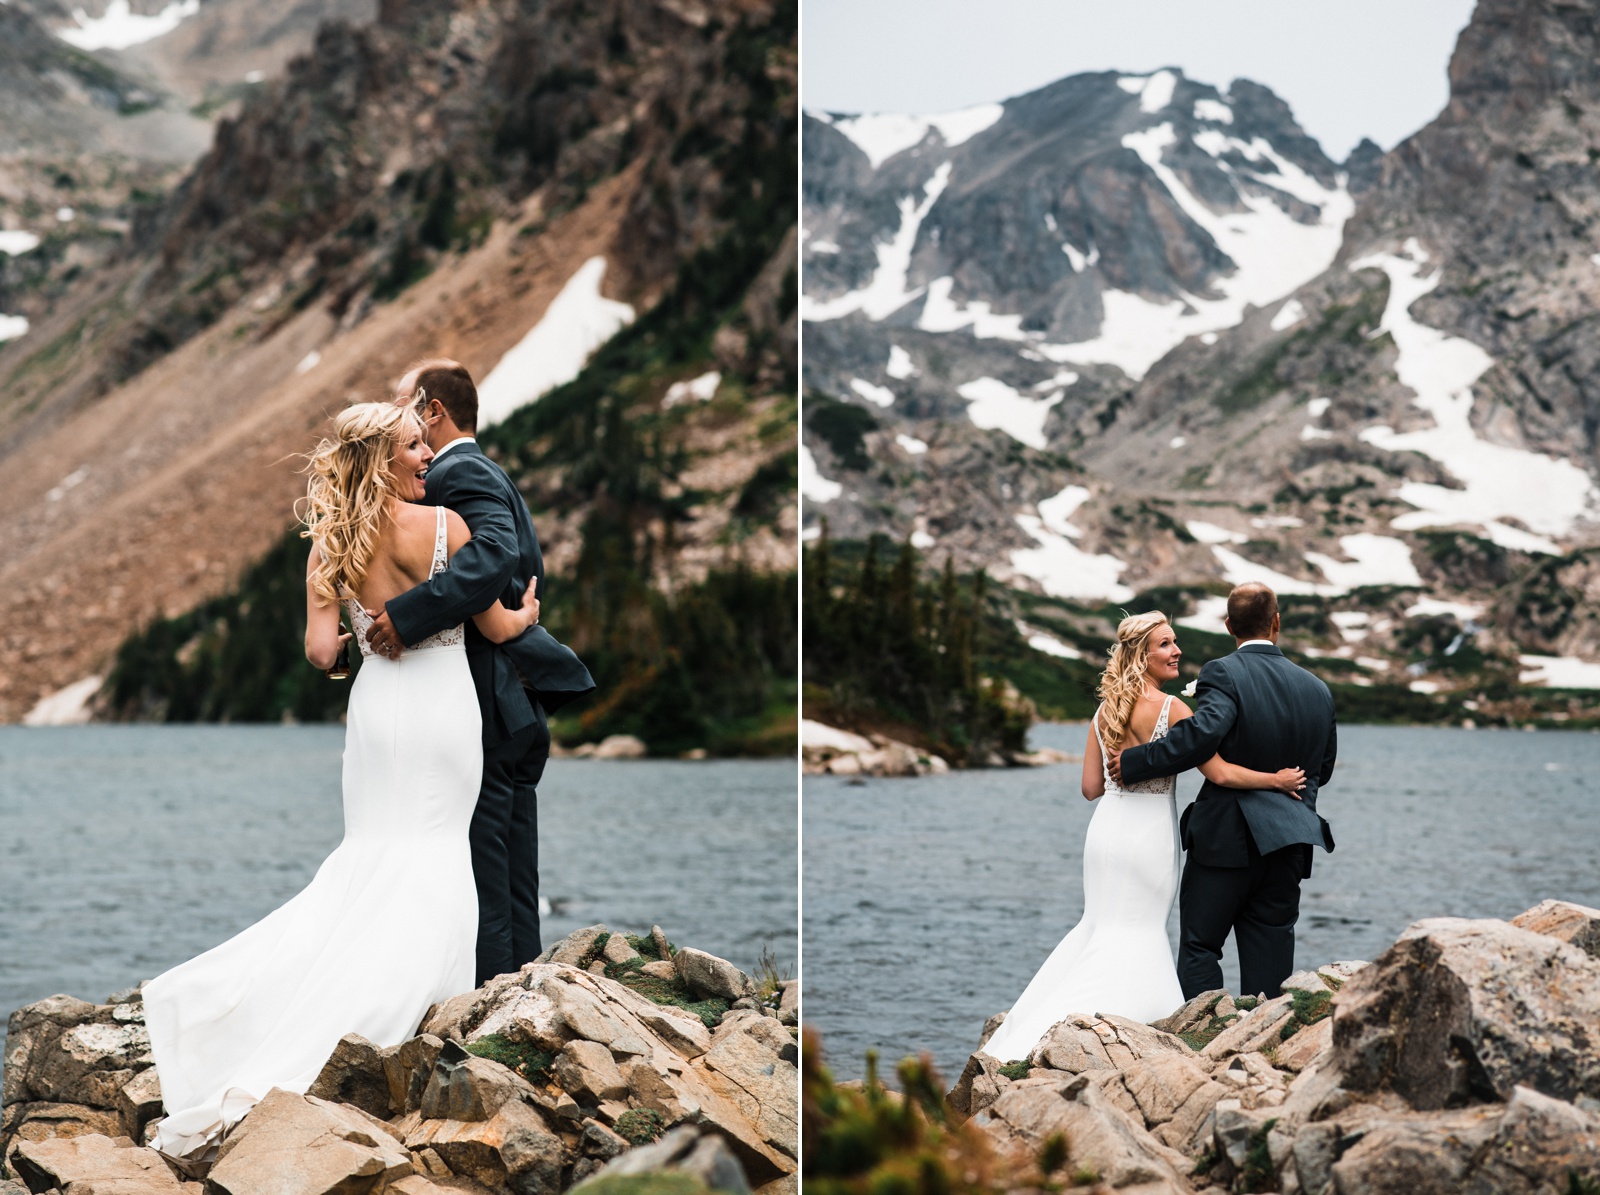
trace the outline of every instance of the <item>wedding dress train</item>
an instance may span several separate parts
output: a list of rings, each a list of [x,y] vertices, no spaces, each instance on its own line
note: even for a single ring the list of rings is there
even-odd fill
[[[1098,801],[1085,837],[1083,864],[1084,914],[1046,960],[982,1051],[1003,1062],[1025,1059],[1051,1027],[1072,1014],[1110,1013],[1146,1023],[1168,1015],[1184,1003],[1165,926],[1177,891],[1181,862],[1174,776],[1120,788],[1106,775],[1105,793]],[[1166,699],[1150,741],[1166,735],[1172,697]],[[1092,726],[1099,738],[1097,713]]]
[[[170,1155],[187,1155],[214,1140],[274,1087],[304,1093],[342,1036],[355,1032],[384,1047],[411,1037],[431,1004],[473,988],[478,905],[467,838],[482,772],[481,716],[460,626],[441,633],[392,659],[370,653],[364,634],[371,621],[357,602],[346,604],[364,657],[350,696],[343,764],[344,838],[304,890],[271,914],[219,946],[160,975],[143,987],[145,1016],[168,1117],[158,1124],[156,1146]],[[432,575],[447,563],[444,509],[440,507]]]

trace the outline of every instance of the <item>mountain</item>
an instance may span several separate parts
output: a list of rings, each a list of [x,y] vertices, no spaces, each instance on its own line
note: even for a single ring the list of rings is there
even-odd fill
[[[426,352],[457,356],[480,378],[491,427],[484,437],[529,495],[551,573],[546,617],[603,671],[627,676],[628,650],[644,659],[629,706],[595,705],[594,731],[627,722],[687,675],[673,629],[696,643],[726,626],[747,720],[793,692],[793,455],[796,400],[794,6],[628,0],[498,5],[385,0],[372,24],[324,23],[310,53],[255,89],[176,190],[145,212],[107,267],[54,295],[26,335],[0,350],[12,494],[3,535],[0,715],[15,719],[69,684],[125,666],[100,708],[114,716],[275,716],[298,709],[291,691],[233,704],[229,677],[274,675],[293,688],[294,631],[269,632],[250,595],[279,593],[300,454],[346,400],[381,397],[409,361]]]
[[[1266,88],[1238,79],[1223,92],[1170,70],[1079,75],[1000,105],[927,118],[808,113],[804,149],[805,533],[851,540],[882,532],[1009,583],[1021,638],[1076,671],[1079,697],[1118,606],[1161,603],[1183,616],[1192,642],[1216,651],[1222,593],[1239,579],[1266,579],[1285,596],[1287,642],[1340,688],[1342,703],[1376,718],[1596,721],[1600,626],[1584,605],[1600,593],[1600,497],[1595,478],[1597,404],[1590,366],[1600,282],[1593,161],[1600,156],[1600,90],[1595,21],[1582,7],[1482,0],[1451,61],[1451,102],[1431,124],[1386,155],[1368,142],[1335,165]]]

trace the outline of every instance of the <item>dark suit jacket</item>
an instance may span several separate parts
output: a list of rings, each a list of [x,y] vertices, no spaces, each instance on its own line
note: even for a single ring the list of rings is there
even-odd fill
[[[1219,753],[1229,762],[1266,773],[1297,765],[1307,773],[1302,801],[1273,790],[1235,790],[1206,783],[1183,817],[1183,844],[1197,863],[1221,867],[1248,866],[1250,842],[1263,854],[1296,844],[1305,844],[1308,875],[1311,844],[1334,849],[1330,827],[1315,811],[1318,793],[1331,779],[1336,757],[1336,725],[1333,698],[1325,683],[1287,659],[1275,645],[1244,645],[1233,654],[1207,663],[1199,674],[1195,715],[1176,724],[1164,739],[1125,750],[1120,760],[1125,785],[1194,768]]]
[[[529,576],[537,578],[539,597],[543,591],[542,555],[525,501],[502,469],[486,457],[474,441],[458,444],[431,466],[426,477],[426,504],[451,508],[464,519],[473,537],[452,558],[448,569],[388,602],[386,608],[401,640],[410,645],[449,627],[465,622],[467,652],[482,711],[485,743],[494,745],[543,720],[537,706],[546,714],[596,687],[587,670],[573,652],[553,638],[542,626],[535,626],[502,645],[494,645],[479,632],[470,618],[500,600],[512,606],[520,603]]]

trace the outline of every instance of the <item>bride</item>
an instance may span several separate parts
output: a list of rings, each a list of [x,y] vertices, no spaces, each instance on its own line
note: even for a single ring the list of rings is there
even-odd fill
[[[145,1016],[168,1117],[158,1125],[155,1147],[175,1157],[205,1149],[274,1087],[304,1093],[343,1035],[356,1032],[384,1047],[409,1038],[431,1004],[472,988],[478,907],[467,839],[483,768],[479,706],[458,625],[390,659],[366,654],[350,695],[343,765],[344,838],[302,893],[230,940],[148,982],[143,989]],[[340,631],[341,601],[358,632],[370,623],[365,612],[436,574],[471,536],[461,517],[444,508],[418,505],[431,453],[415,415],[398,405],[368,402],[349,407],[334,418],[334,435],[311,452],[303,534],[314,541],[308,565],[306,657],[326,670],[350,636]],[[502,643],[538,620],[533,585],[517,611],[497,605],[473,620],[488,639]]]
[[[1091,722],[1084,759],[1082,790],[1085,799],[1099,801],[1086,832],[1083,857],[1084,915],[1046,960],[982,1051],[1003,1062],[1025,1059],[1051,1027],[1072,1014],[1111,1013],[1147,1023],[1168,1015],[1184,1004],[1165,927],[1177,890],[1181,861],[1174,776],[1118,788],[1105,769],[1105,753],[1164,737],[1171,725],[1192,715],[1186,704],[1162,693],[1161,686],[1178,678],[1181,655],[1175,632],[1164,614],[1152,612],[1123,618],[1097,691],[1102,700]],[[1271,774],[1240,768],[1214,756],[1199,769],[1212,783],[1240,789],[1273,789],[1294,795],[1304,786],[1304,772],[1294,767]]]

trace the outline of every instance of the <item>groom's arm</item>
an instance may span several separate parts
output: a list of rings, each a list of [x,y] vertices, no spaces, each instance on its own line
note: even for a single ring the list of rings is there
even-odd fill
[[[1337,726],[1336,721],[1330,724],[1324,755],[1318,774],[1318,786],[1319,790],[1327,785],[1331,780],[1336,763],[1337,751]]]
[[[1237,718],[1238,706],[1225,670],[1214,660],[1202,669],[1197,686],[1197,703],[1194,715],[1173,725],[1164,738],[1124,750],[1120,757],[1121,780],[1124,785],[1174,774],[1197,767],[1212,757]]]
[[[454,465],[440,490],[437,503],[455,511],[466,523],[472,538],[457,550],[445,571],[387,602],[386,611],[397,634],[408,646],[463,622],[490,607],[510,585],[520,555],[514,519],[505,502],[504,491],[486,471],[493,466],[469,458]]]

